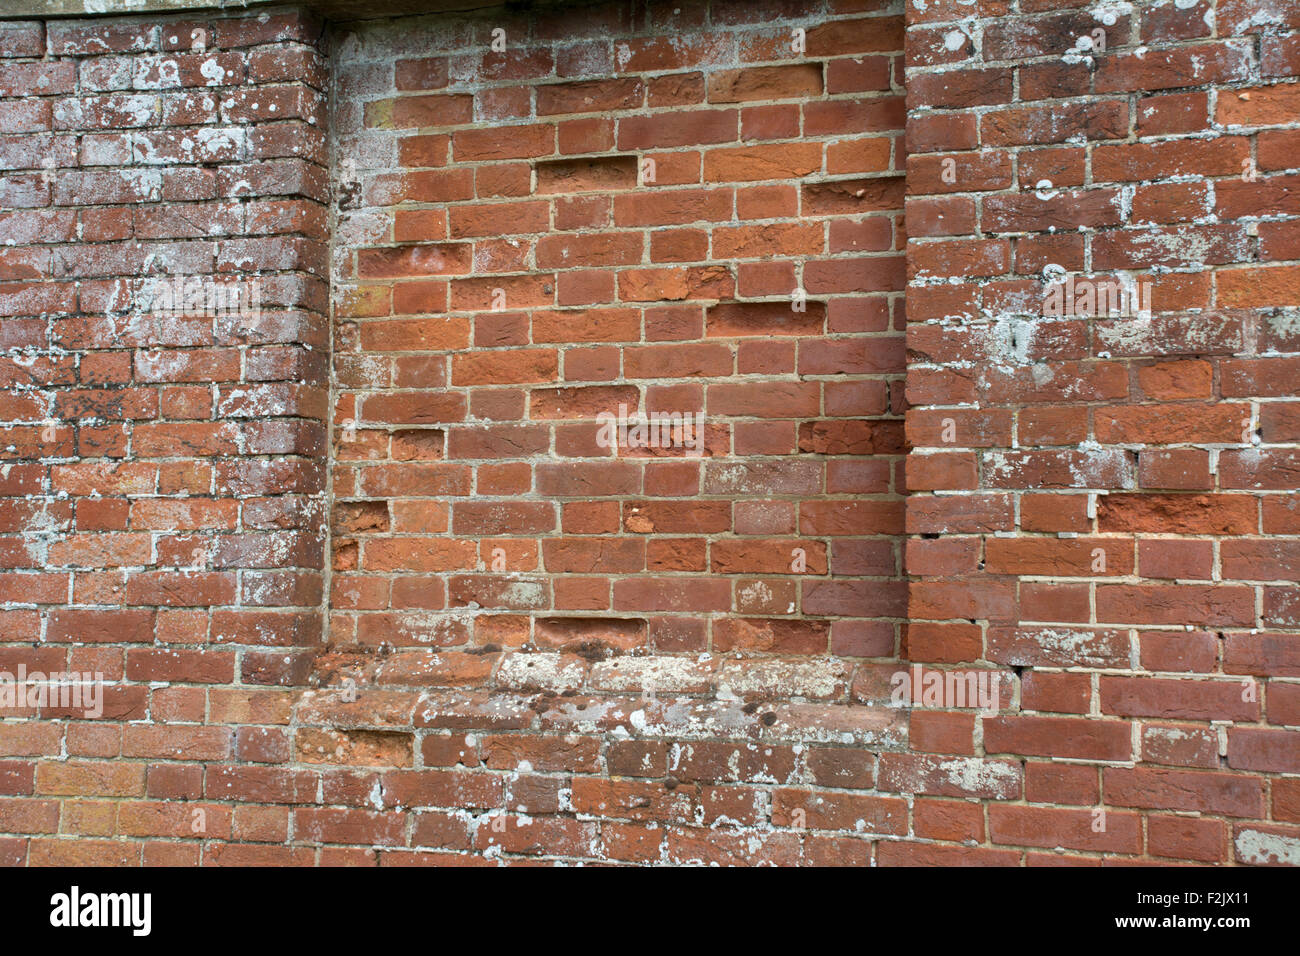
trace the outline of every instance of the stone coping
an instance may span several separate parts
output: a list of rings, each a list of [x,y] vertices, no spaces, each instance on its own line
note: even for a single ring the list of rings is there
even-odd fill
[[[194,11],[236,13],[274,6],[296,6],[315,11],[327,18],[339,20],[364,19],[424,13],[437,13],[487,8],[501,5],[501,0],[298,0],[297,4],[290,0],[0,0],[0,21],[16,19],[40,19],[60,17],[116,16],[156,13],[161,14],[180,13]]]

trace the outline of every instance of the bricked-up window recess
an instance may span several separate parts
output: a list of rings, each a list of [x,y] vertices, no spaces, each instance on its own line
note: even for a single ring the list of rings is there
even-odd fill
[[[695,0],[672,4],[602,2],[330,23],[302,10],[0,21],[0,861],[20,864],[439,864],[534,859],[636,863],[836,864],[1300,863],[1300,701],[1296,395],[1300,291],[1295,196],[1300,13],[1285,0],[1205,0],[1081,6],[1072,0]],[[88,698],[4,696],[17,673],[88,675]]]

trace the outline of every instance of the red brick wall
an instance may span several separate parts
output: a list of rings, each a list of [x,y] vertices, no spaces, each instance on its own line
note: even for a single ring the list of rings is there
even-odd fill
[[[1206,862],[1300,862],[1300,659],[1297,516],[1300,362],[1296,164],[1300,7],[1277,0],[1115,5],[1111,16],[1077,2],[1028,2],[936,0],[909,5],[908,247],[908,486],[911,658],[944,666],[1009,667],[1019,676],[1019,706],[994,717],[951,716],[950,753],[974,755],[1017,776],[969,832],[985,847],[969,851],[908,849],[916,858],[1078,863],[1135,857]],[[1049,283],[1065,273],[1082,283],[1125,277],[1151,281],[1150,316],[1043,315]],[[950,784],[922,788],[934,796],[987,796],[982,788]],[[1080,50],[1075,38],[1095,35],[1105,50]]]
[[[1276,0],[1121,5],[1112,11],[1047,0],[908,1],[870,0],[749,4],[718,0],[322,25],[299,15],[0,23],[0,453],[0,669],[100,671],[109,683],[101,718],[51,707],[3,712],[0,742],[0,852],[7,863],[463,863],[536,858],[640,862],[911,863],[1300,862],[1294,396],[1300,287],[1294,239],[1296,13]],[[704,453],[601,447],[596,416],[620,406],[706,415]],[[181,273],[261,292],[260,315],[160,315],[143,276]],[[1151,316],[1043,315],[1051,281],[1151,280]],[[891,678],[913,661],[947,676],[997,675],[996,713],[920,697],[909,710],[891,706]]]
[[[850,4],[827,13],[722,3],[640,8],[615,3],[532,17],[415,20],[344,28],[337,36],[337,136],[344,203],[338,223],[330,653],[319,664],[324,687],[299,708],[298,753],[340,791],[336,808],[300,811],[297,821],[320,841],[459,851],[637,861],[870,859],[870,843],[790,829],[792,814],[813,829],[906,833],[907,805],[899,796],[866,794],[878,749],[902,746],[906,722],[876,706],[881,659],[896,658],[907,594],[901,574],[903,314],[901,9]],[[702,450],[608,448],[597,416],[621,409],[705,415]],[[504,30],[505,51],[490,49],[494,29]]]
[[[10,863],[192,863],[220,860],[226,841],[286,838],[286,811],[230,803],[227,766],[286,760],[292,687],[304,683],[322,635],[328,324],[327,152],[321,27],[296,16],[165,22],[139,19],[0,23],[0,418],[4,422],[0,459],[0,671],[100,673],[106,682],[99,719],[83,719],[87,708],[7,706],[0,726],[1,854]],[[174,275],[190,281],[171,315],[156,285]],[[208,289],[260,294],[260,310],[231,308]]]

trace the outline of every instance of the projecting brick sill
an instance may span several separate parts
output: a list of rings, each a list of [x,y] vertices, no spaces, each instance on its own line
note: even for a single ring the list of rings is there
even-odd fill
[[[503,6],[502,0],[300,0],[296,3],[284,0],[6,0],[0,12],[0,20],[62,17],[114,16],[197,11],[217,11],[236,15],[254,8],[295,7],[311,10],[327,18],[340,20],[381,18],[389,16],[460,11]]]

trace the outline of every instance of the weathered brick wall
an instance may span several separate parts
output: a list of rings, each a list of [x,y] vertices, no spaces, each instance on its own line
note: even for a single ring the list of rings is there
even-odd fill
[[[1004,773],[995,787],[976,775],[930,788],[931,794],[997,798],[948,832],[987,844],[979,850],[926,851],[926,859],[974,859],[1040,862],[1051,847],[1053,861],[1095,862],[1098,855],[1212,862],[1300,862],[1300,698],[1297,509],[1300,344],[1296,185],[1300,6],[1281,0],[1088,5],[1046,0],[935,0],[908,5],[909,412],[910,656],[936,665],[1010,667],[1020,677],[1019,707],[997,716],[952,715],[952,753],[977,754]],[[1083,292],[1120,277],[1150,282],[1150,315],[1088,315]],[[1074,311],[1052,310],[1050,285],[1073,279]]]
[[[107,683],[98,719],[59,700],[28,709],[7,700],[0,728],[3,787],[0,848],[9,863],[194,863],[222,858],[220,841],[286,838],[286,812],[230,804],[225,763],[285,760],[293,685],[303,684],[322,636],[328,322],[327,143],[321,26],[290,14],[271,18],[17,22],[0,24],[0,415],[4,427],[0,453],[0,665],[11,685],[18,672],[100,674]],[[176,275],[189,283],[167,299]]]
[[[880,659],[896,658],[906,598],[901,572],[903,315],[901,5],[673,5],[607,3],[546,13],[349,25],[336,34],[336,129],[341,202],[336,235],[336,375],[330,652],[318,665],[325,686],[298,709],[300,760],[322,766],[339,809],[303,810],[299,819],[321,842],[637,861],[868,861],[871,843],[791,827],[906,834],[907,803],[871,793],[876,750],[902,747],[907,731],[900,712],[879,707]],[[704,416],[700,455],[687,448],[608,448],[598,415],[636,410]]]
[[[1300,863],[1296,553],[1298,263],[1295,198],[1297,12],[1281,0],[1093,4],[1030,0],[863,0],[609,4],[323,26],[303,14],[0,23],[0,522],[0,669],[99,671],[109,682],[102,714],[6,707],[0,732],[0,852],[9,863],[463,863],[513,859],[838,864],[1179,862]],[[704,452],[603,446],[597,416],[620,408],[705,414]],[[927,698],[891,707],[891,677],[914,661],[947,676],[996,675],[996,714]],[[261,292],[255,315],[150,306],[161,274]],[[1149,278],[1151,315],[1046,315],[1054,286],[1088,292]]]

